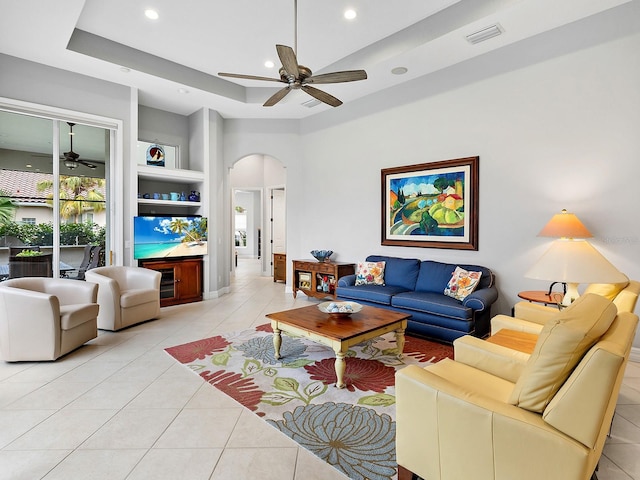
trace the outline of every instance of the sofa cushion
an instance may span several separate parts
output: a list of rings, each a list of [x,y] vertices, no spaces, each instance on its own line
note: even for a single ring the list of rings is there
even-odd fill
[[[158,291],[154,289],[131,289],[121,292],[120,301],[121,308],[128,308],[151,302],[158,301],[159,297]]]
[[[71,304],[69,305],[64,305],[60,306],[61,324],[61,329],[67,331],[72,329],[90,320],[97,319],[99,308],[98,304]]]
[[[359,262],[357,268],[355,282],[355,286],[364,285],[385,285],[384,277],[385,263],[383,260],[378,262]]]
[[[457,266],[468,271],[477,271],[482,273],[477,289],[488,288],[493,286],[494,282],[494,276],[492,271],[485,267],[475,265],[459,264],[449,264],[430,260],[426,260],[421,262],[419,273],[416,283],[415,290],[419,291],[439,293],[443,293]]]
[[[386,286],[390,286],[401,287],[406,290],[414,290],[420,266],[420,260],[374,255],[366,257],[367,262],[374,262],[385,261],[385,267],[384,280]]]
[[[415,290],[423,292],[430,292],[442,294],[447,286],[448,283],[456,266],[455,265],[426,260],[421,262],[420,268]]]
[[[445,295],[455,298],[459,300],[463,300],[476,289],[480,281],[482,273],[478,271],[468,271],[460,267],[456,267],[448,284],[444,291]]]
[[[428,312],[433,314],[467,321],[473,318],[473,309],[463,306],[461,302],[451,297],[446,296],[441,292],[437,293],[431,292],[413,292],[409,291],[394,295],[390,302],[393,307],[422,312]]]
[[[509,400],[511,404],[535,412],[542,413],[548,404],[569,376],[584,355],[610,327],[617,313],[615,305],[604,297],[594,294],[586,294],[575,301],[572,305],[549,320],[545,324],[539,336],[534,349],[522,373],[517,382]]]
[[[401,287],[396,286],[364,285],[358,286],[346,286],[337,288],[337,294],[340,299],[359,301],[365,301],[383,305],[391,305],[391,300],[393,296],[402,292],[406,292],[407,290]]]

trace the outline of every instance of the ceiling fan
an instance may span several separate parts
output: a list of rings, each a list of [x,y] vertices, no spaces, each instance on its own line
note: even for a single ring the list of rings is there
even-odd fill
[[[333,72],[314,76],[309,68],[298,64],[296,53],[297,47],[297,0],[294,0],[294,38],[296,50],[288,46],[282,45],[275,45],[282,66],[279,71],[280,78],[275,78],[250,75],[219,72],[218,76],[256,80],[280,82],[288,84],[269,98],[262,106],[272,106],[276,104],[293,90],[300,89],[320,101],[334,107],[340,106],[343,102],[337,98],[325,92],[310,85],[311,84],[320,84],[339,83],[363,80],[367,78],[366,70],[356,70]]]
[[[67,122],[70,127],[70,151],[63,154],[64,162],[65,166],[70,169],[76,169],[79,165],[83,165],[91,169],[96,169],[97,166],[91,163],[84,160],[80,159],[80,155],[73,151],[73,127],[76,123]]]

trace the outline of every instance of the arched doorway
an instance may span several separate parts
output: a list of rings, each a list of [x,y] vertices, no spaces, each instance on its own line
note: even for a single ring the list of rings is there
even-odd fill
[[[286,169],[280,161],[266,154],[252,154],[239,159],[229,170],[229,182],[232,198],[231,226],[232,238],[232,272],[236,272],[237,264],[244,262],[253,262],[263,276],[273,276],[273,253],[286,253],[285,201]],[[248,269],[239,269],[240,272]]]

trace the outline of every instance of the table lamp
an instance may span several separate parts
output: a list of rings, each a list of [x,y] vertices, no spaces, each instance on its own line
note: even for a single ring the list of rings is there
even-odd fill
[[[627,281],[627,277],[618,270],[584,238],[593,236],[576,216],[563,210],[561,214],[556,214],[541,231],[539,236],[559,237],[525,275],[528,278],[563,282],[566,286],[566,292],[562,301],[562,305],[567,306],[579,296],[578,287],[579,283],[615,283]]]

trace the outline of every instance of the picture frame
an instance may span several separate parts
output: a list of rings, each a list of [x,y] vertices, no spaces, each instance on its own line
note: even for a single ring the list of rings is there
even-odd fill
[[[141,165],[173,169],[179,168],[178,146],[172,145],[162,144],[157,141],[151,142],[143,140],[137,140],[137,163]]]
[[[299,272],[298,275],[298,288],[302,290],[311,290],[311,273],[307,272]]]
[[[381,174],[382,200],[381,245],[469,250],[478,250],[478,242],[479,156],[469,157],[382,169]]]

